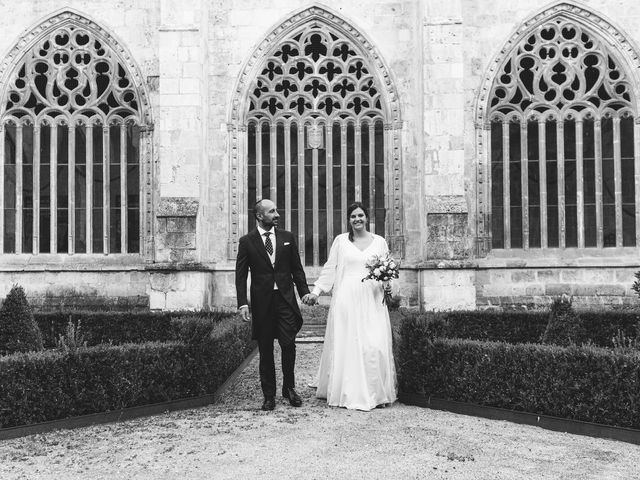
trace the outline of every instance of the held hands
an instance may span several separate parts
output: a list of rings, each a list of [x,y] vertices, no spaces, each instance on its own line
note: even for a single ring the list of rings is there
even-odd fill
[[[239,312],[241,317],[243,321],[248,322],[251,320],[250,311],[249,313],[249,308],[247,305],[243,305],[245,306],[240,307]]]
[[[312,293],[307,293],[309,294],[304,295],[301,300],[306,305],[312,306],[316,304],[317,304],[318,296]]]

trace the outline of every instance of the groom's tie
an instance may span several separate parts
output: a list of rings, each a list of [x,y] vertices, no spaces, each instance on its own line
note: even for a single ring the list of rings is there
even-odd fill
[[[266,250],[270,257],[273,253],[273,247],[272,242],[270,238],[271,232],[266,232],[264,233],[265,237],[265,246]]]

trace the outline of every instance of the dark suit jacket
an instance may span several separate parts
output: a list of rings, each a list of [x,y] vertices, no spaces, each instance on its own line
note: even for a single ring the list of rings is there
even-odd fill
[[[290,306],[298,320],[297,331],[302,326],[302,317],[293,288],[294,284],[300,297],[310,293],[294,236],[291,232],[276,229],[275,265],[272,265],[257,228],[239,239],[236,267],[236,289],[238,306],[248,305],[247,296],[247,282],[248,272],[251,271],[251,288],[252,331],[254,339],[261,338],[263,328],[267,321],[267,316],[275,282],[283,297]]]

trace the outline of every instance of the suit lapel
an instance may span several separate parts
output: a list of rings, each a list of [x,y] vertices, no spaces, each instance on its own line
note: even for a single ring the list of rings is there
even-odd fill
[[[281,232],[276,230],[276,259],[275,264],[277,265],[281,259],[283,250],[284,242],[283,234]]]
[[[267,253],[263,242],[260,236],[259,232],[256,227],[251,237],[255,247],[266,263],[269,267],[273,268],[271,261]]]

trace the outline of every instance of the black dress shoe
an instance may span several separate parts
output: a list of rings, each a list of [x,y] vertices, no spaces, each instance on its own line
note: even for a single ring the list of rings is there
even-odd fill
[[[290,406],[299,407],[302,405],[302,401],[300,397],[297,393],[293,388],[283,389],[283,397],[289,399]]]
[[[265,411],[269,411],[274,410],[275,406],[275,401],[274,397],[265,397],[265,399],[261,408]]]

